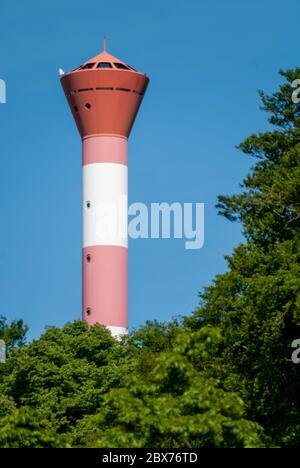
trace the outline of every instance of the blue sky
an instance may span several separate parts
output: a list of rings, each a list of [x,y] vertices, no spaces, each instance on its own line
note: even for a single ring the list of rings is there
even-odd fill
[[[299,66],[298,55],[300,5],[298,1],[256,0],[242,2],[237,0],[137,1],[100,1],[54,0],[50,2],[2,0],[0,8],[0,78],[7,82],[7,105],[0,105],[0,154],[1,160],[0,183],[0,313],[10,318],[23,318],[30,326],[30,338],[39,336],[46,324],[60,326],[81,316],[81,143],[59,83],[58,68],[70,70],[100,52],[104,33],[108,35],[108,51],[148,75],[152,80],[130,138],[129,149],[129,202],[204,202],[206,206],[205,247],[199,251],[184,250],[184,240],[130,240],[129,322],[132,329],[148,319],[167,320],[174,316],[190,314],[198,304],[197,294],[205,285],[209,285],[215,275],[226,270],[225,256],[242,240],[240,227],[218,216],[214,206],[218,195],[234,193],[253,162],[236,150],[235,146],[250,134],[268,128],[266,117],[259,109],[257,90],[262,88],[268,92],[274,91],[280,82],[277,70]]]

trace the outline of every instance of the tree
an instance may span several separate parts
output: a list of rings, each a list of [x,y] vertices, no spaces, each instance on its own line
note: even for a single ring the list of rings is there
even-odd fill
[[[219,371],[210,372],[213,352],[218,347],[219,335],[217,329],[209,328],[195,333],[185,330],[176,323],[168,324],[148,323],[121,344],[113,339],[107,329],[98,325],[89,328],[85,322],[76,322],[65,326],[62,330],[52,327],[39,339],[11,353],[6,363],[0,367],[0,393],[2,397],[2,430],[0,434],[0,447],[17,447],[110,446],[142,447],[152,445],[156,447],[200,446],[251,446],[264,444],[263,429],[245,418],[245,405],[239,395],[227,388],[219,378]],[[146,360],[147,354],[152,359]]]
[[[112,387],[118,387],[124,376],[131,370],[124,348],[112,338],[109,331],[100,325],[89,328],[85,322],[78,321],[67,325],[62,329],[51,327],[37,340],[28,345],[12,351],[5,364],[0,365],[0,394],[6,398],[8,409],[8,417],[5,421],[14,433],[18,432],[20,418],[24,415],[21,409],[26,408],[25,426],[28,419],[27,432],[29,437],[30,422],[35,418],[31,415],[38,413],[45,431],[47,427],[51,433],[70,435],[75,425],[84,415],[93,414],[100,407],[102,395]],[[9,402],[13,402],[18,412],[10,412]],[[24,434],[24,444],[28,443]],[[20,444],[19,438],[15,443]]]
[[[192,318],[188,318],[185,323],[194,330],[210,324],[218,325],[223,338],[221,363],[228,371],[239,375],[239,390],[248,404],[247,416],[263,426],[276,444],[283,446],[300,446],[300,369],[291,362],[291,342],[300,336],[300,141],[300,106],[292,102],[292,81],[300,76],[300,68],[292,71],[280,72],[286,81],[270,98],[260,91],[264,110],[270,114],[269,122],[275,126],[274,130],[249,137],[240,146],[241,151],[257,160],[250,173],[243,182],[242,192],[237,195],[219,197],[218,208],[230,221],[241,221],[247,243],[238,246],[228,260],[228,272],[215,278],[215,282],[200,295],[200,306]]]
[[[220,336],[217,328],[205,327],[196,333],[187,333],[184,329],[179,333],[173,348],[158,354],[152,363],[152,370],[146,374],[136,372],[128,378],[124,388],[111,390],[104,398],[104,402],[98,414],[85,418],[79,425],[80,429],[78,434],[80,443],[84,446],[99,447],[143,447],[162,448],[185,447],[189,448],[204,447],[259,447],[264,445],[263,429],[259,425],[245,419],[245,405],[238,394],[226,390],[217,376],[207,372],[214,351],[218,346]]]
[[[40,412],[36,411],[26,407],[22,407],[21,409],[12,411],[12,413],[1,419],[0,434],[0,448],[64,448],[69,446],[67,436],[57,434],[55,430],[50,428],[49,425],[48,420],[42,416]]]
[[[29,328],[24,324],[23,320],[15,320],[8,324],[6,317],[0,316],[0,339],[4,341],[6,345],[7,352],[10,352],[13,348],[21,346],[25,344],[26,340],[26,335]]]

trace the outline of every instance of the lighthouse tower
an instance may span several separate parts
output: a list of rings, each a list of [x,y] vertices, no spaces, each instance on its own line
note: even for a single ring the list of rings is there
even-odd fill
[[[128,174],[128,138],[149,81],[146,76],[105,51],[104,51],[70,73],[62,74],[61,83],[82,140],[83,189],[83,317],[90,325],[98,323],[108,327],[116,338],[127,333],[128,323],[128,241],[127,226]]]

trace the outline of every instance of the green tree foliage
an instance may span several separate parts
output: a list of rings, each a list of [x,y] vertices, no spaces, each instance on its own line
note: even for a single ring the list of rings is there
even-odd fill
[[[277,93],[268,98],[261,92],[263,107],[270,115],[270,123],[276,126],[273,131],[251,136],[240,145],[242,152],[256,159],[255,165],[243,183],[241,194],[219,197],[219,209],[228,219],[241,221],[248,242],[237,247],[232,256],[228,257],[228,272],[217,277],[213,285],[202,294],[200,306],[193,318],[188,318],[185,323],[196,329],[208,324],[214,324],[220,329],[223,339],[221,361],[228,371],[239,375],[242,394],[248,404],[248,417],[260,423],[279,446],[300,446],[300,369],[291,362],[291,342],[300,335],[300,106],[292,102],[292,81],[300,76],[300,69],[280,73],[286,80]]]
[[[220,379],[221,375],[217,367],[214,371],[211,365],[214,353],[219,345],[220,338],[218,330],[210,327],[194,332],[185,329],[176,322],[169,324],[148,323],[122,343],[115,341],[106,329],[98,325],[90,328],[83,321],[67,325],[62,329],[50,327],[40,339],[12,352],[6,363],[0,366],[0,402],[2,414],[0,436],[0,447],[63,447],[67,446],[116,447],[171,447],[234,446],[249,447],[263,444],[264,437],[262,427],[245,419],[245,405],[241,397]]]
[[[23,407],[18,410],[13,411],[12,413],[1,419],[0,430],[0,444],[1,448],[66,448],[70,446],[68,443],[68,437],[64,435],[59,435],[54,429],[50,427],[47,419],[39,412],[26,407]]]
[[[68,324],[62,329],[51,327],[37,340],[24,346],[25,328],[21,321],[8,325],[4,318],[0,320],[0,336],[9,344],[10,352],[6,363],[0,365],[0,447],[261,447],[265,446],[296,447],[300,445],[300,368],[291,362],[291,342],[300,335],[300,106],[292,102],[292,81],[300,76],[300,69],[280,73],[286,82],[270,97],[261,92],[262,107],[270,116],[271,131],[250,136],[239,146],[243,153],[253,158],[254,166],[244,181],[239,195],[219,197],[218,207],[222,215],[232,221],[239,221],[242,225],[246,241],[235,249],[228,260],[228,272],[219,276],[200,296],[200,305],[192,316],[166,324],[148,322],[121,342],[114,340],[106,329],[98,325],[91,327],[80,321]]]
[[[7,352],[10,352],[14,347],[18,347],[24,345],[27,332],[28,328],[22,320],[17,320],[13,321],[8,325],[6,318],[0,315],[0,339],[5,342],[7,348]]]
[[[173,348],[159,353],[152,363],[152,368],[146,375],[136,372],[127,379],[125,388],[111,390],[104,398],[102,407],[96,415],[84,419],[79,432],[83,445],[94,447],[152,447],[156,448],[183,447],[262,447],[263,430],[259,425],[244,419],[245,411],[244,404],[239,394],[226,390],[216,373],[208,372],[213,350],[217,349],[220,339],[218,329],[204,326],[199,332],[188,333],[184,330],[179,331]]]
[[[6,363],[0,366],[0,393],[12,399],[17,408],[29,408],[39,412],[44,419],[49,421],[49,428],[54,429],[59,434],[67,434],[71,432],[77,420],[88,414],[93,414],[100,405],[102,395],[112,387],[117,387],[124,377],[130,370],[130,362],[125,353],[125,348],[115,342],[108,331],[99,325],[89,329],[85,322],[76,322],[66,325],[63,330],[50,327],[40,339],[12,352]],[[16,414],[12,414],[13,422]]]

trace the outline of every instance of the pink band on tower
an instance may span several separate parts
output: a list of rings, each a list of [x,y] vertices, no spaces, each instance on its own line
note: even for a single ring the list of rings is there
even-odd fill
[[[95,246],[83,248],[83,301],[84,319],[91,325],[99,323],[109,327],[115,327],[126,330],[128,326],[127,304],[128,300],[127,293],[128,286],[127,282],[128,272],[128,257],[127,248],[116,246]]]
[[[83,139],[83,165],[91,164],[96,163],[102,163],[107,162],[128,165],[128,161],[127,140],[125,137],[109,136],[95,136]]]

